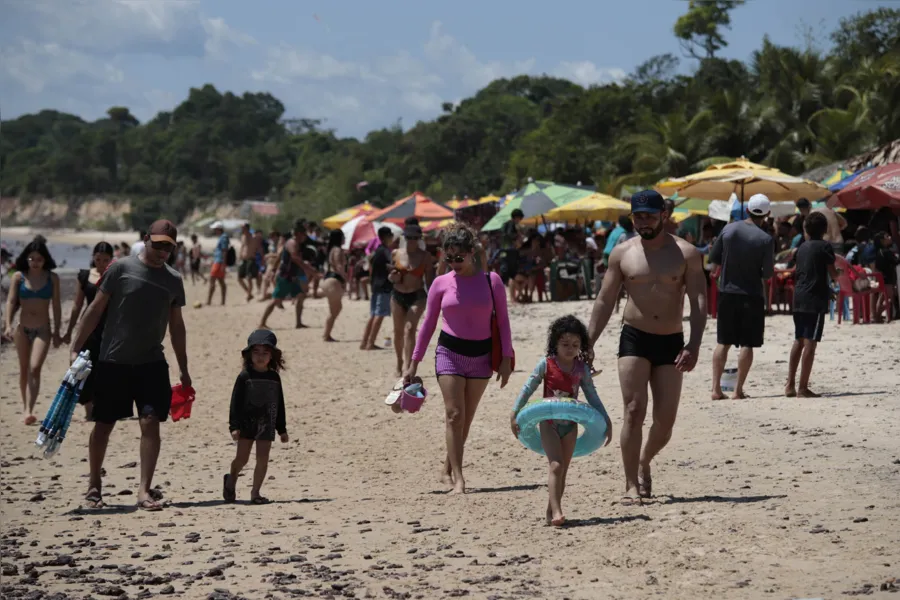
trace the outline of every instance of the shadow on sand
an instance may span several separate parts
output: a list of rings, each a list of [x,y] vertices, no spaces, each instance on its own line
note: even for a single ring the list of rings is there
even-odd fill
[[[788,495],[780,495],[735,496],[707,495],[692,497],[666,496],[662,496],[657,499],[659,504],[698,503],[706,502],[713,503],[731,503],[738,504],[764,502],[769,500],[786,498]]]
[[[531,491],[547,487],[543,484],[525,484],[523,485],[485,488],[471,488],[467,490],[466,494],[493,493],[523,491]],[[433,495],[445,495],[450,493],[450,490],[434,490],[427,493]]]
[[[594,517],[586,519],[576,519],[568,520],[563,528],[572,528],[593,526],[602,525],[612,525],[638,521],[650,521],[651,519],[648,515],[643,514],[639,515],[629,515],[614,517]]]

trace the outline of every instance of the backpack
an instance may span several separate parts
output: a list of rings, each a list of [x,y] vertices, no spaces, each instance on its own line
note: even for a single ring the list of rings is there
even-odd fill
[[[235,265],[237,257],[236,256],[236,252],[233,246],[229,245],[229,246],[226,252],[226,266],[231,267]]]

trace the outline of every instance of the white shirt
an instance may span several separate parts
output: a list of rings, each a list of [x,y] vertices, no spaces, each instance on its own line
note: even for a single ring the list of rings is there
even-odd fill
[[[131,248],[131,255],[135,256],[139,256],[143,252],[145,248],[145,242],[141,241],[137,241]]]

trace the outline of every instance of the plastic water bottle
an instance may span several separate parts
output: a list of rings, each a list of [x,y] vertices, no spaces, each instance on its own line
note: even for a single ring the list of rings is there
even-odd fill
[[[726,368],[723,373],[720,384],[723,392],[734,392],[737,382],[737,378],[738,368]]]

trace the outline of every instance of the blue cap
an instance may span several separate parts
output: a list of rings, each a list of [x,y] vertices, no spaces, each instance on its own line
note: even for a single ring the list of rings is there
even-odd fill
[[[631,200],[631,207],[632,213],[644,212],[647,213],[657,213],[665,211],[665,200],[659,193],[653,190],[643,190],[632,195]]]

